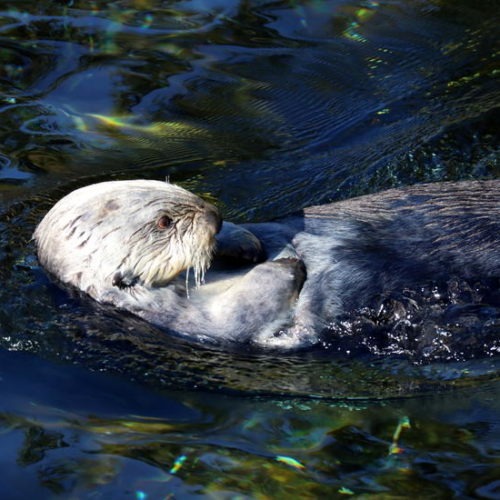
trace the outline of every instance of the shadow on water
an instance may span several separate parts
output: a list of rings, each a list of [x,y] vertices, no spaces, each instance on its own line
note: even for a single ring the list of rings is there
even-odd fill
[[[428,498],[467,497],[496,498],[500,487],[494,468],[499,448],[498,399],[498,354],[450,362],[417,363],[404,356],[351,355],[322,348],[299,353],[248,352],[191,344],[139,321],[58,289],[39,269],[30,240],[33,229],[54,202],[74,188],[100,180],[167,177],[217,204],[231,221],[269,220],[308,206],[416,182],[498,177],[498,90],[494,51],[498,18],[496,2],[446,1],[375,2],[329,1],[307,2],[146,2],[24,2],[22,7],[0,5],[0,282],[1,374],[4,392],[0,421],[3,455],[0,460],[7,479],[0,488],[3,498],[52,498],[59,495],[115,497],[121,493],[138,498],[210,496],[337,498],[353,493]]]

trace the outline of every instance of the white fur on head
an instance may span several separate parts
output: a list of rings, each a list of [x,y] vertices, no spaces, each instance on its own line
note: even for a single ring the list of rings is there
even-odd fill
[[[47,214],[34,233],[40,263],[53,275],[63,282],[76,286],[97,299],[107,290],[114,286],[125,288],[139,284],[146,287],[156,287],[164,285],[181,272],[193,266],[195,275],[201,277],[210,263],[215,244],[215,235],[220,228],[221,218],[216,208],[200,198],[178,186],[164,182],[149,180],[134,180],[130,181],[112,181],[88,186],[74,191],[59,201]]]

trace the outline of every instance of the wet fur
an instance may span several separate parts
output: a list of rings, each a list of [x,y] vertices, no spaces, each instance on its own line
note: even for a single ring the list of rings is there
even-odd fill
[[[295,310],[294,321],[282,339],[267,339],[268,343],[298,344],[316,341],[319,332],[328,328],[345,313],[373,305],[382,298],[401,293],[408,289],[423,286],[431,282],[437,283],[455,277],[472,280],[500,277],[500,181],[476,181],[470,182],[428,184],[393,190],[322,206],[308,208],[298,215],[286,218],[276,223],[250,225],[244,226],[261,240],[272,259],[284,254],[294,255],[304,261],[307,271],[307,277]]]
[[[81,286],[75,278],[68,280],[60,270],[74,263],[48,262],[42,241],[53,229],[44,222],[35,234],[41,263],[62,281],[87,291],[98,300],[129,311],[153,323],[198,340],[211,339],[255,343],[263,346],[293,348],[316,344],[327,331],[333,331],[345,315],[410,290],[418,290],[430,283],[449,280],[451,276],[467,280],[496,279],[500,278],[500,181],[468,181],[464,182],[419,185],[306,209],[300,213],[274,222],[237,226],[225,221],[218,237],[218,253],[224,260],[207,273],[207,283],[187,297],[182,278],[156,286],[136,280],[134,275],[106,273],[113,278],[96,294]],[[71,225],[58,231],[72,232]],[[256,265],[265,255],[268,261]],[[232,265],[224,265],[228,258]],[[74,223],[84,223],[81,218]],[[147,231],[140,238],[147,238]]]

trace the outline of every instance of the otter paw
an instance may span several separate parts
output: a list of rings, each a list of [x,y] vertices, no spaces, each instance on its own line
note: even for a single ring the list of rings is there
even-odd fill
[[[217,245],[215,259],[237,264],[257,263],[264,261],[266,257],[264,249],[259,239],[251,232],[239,226],[228,222],[224,222],[221,231],[216,235]]]
[[[289,267],[292,271],[294,278],[295,287],[299,292],[302,287],[307,277],[306,267],[303,261],[296,258],[289,257],[277,259],[271,262],[284,266]]]

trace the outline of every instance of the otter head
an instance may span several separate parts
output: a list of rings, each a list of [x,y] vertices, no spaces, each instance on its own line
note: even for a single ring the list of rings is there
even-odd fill
[[[215,207],[180,187],[164,182],[148,180],[106,182],[85,187],[74,191],[59,201],[47,214],[37,228],[34,234],[39,261],[47,271],[63,282],[77,287],[97,299],[112,287],[126,288],[141,285],[145,287],[159,287],[167,283],[184,270],[194,268],[198,283],[210,262],[215,245],[215,236],[220,229],[222,222],[218,211]]]

